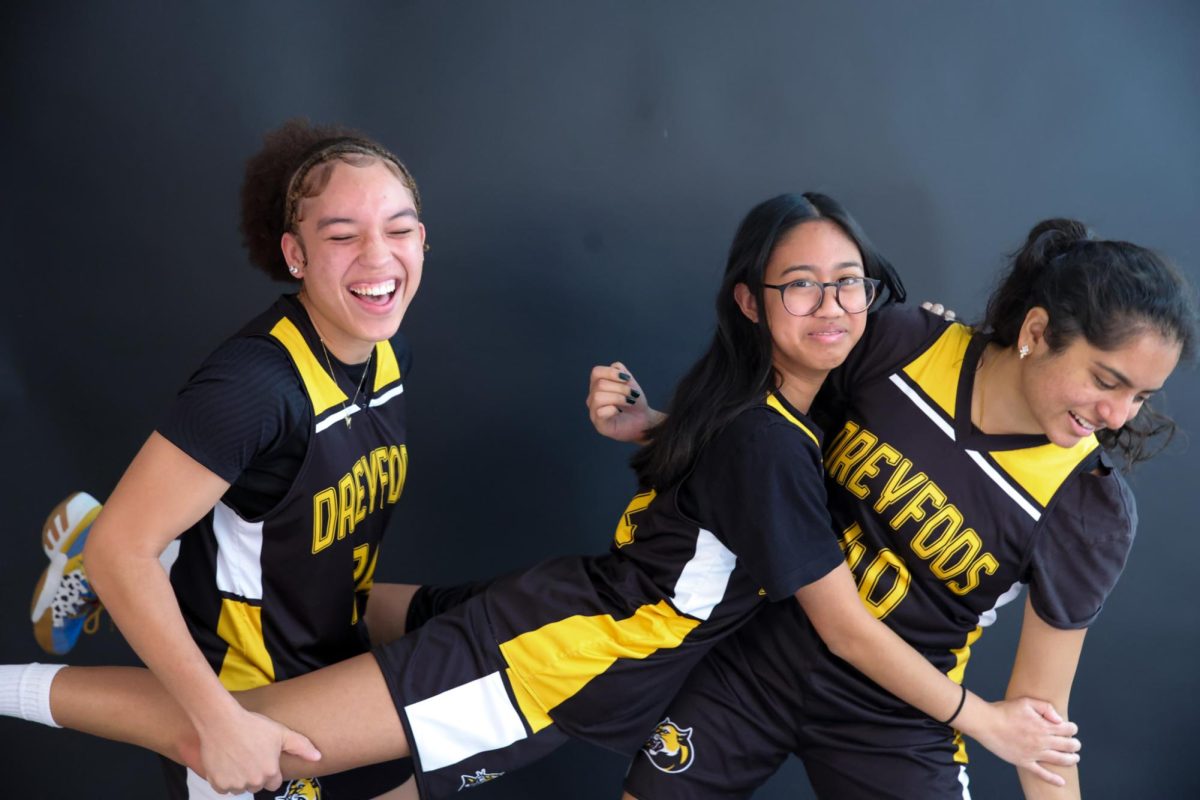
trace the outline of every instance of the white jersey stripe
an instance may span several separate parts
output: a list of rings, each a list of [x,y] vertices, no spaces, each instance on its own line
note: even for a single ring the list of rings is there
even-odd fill
[[[971,800],[971,795],[969,789],[969,779],[967,773],[966,765],[960,765],[959,769],[958,780],[962,788],[962,800]]]
[[[261,557],[263,537],[263,522],[251,523],[242,519],[230,507],[219,501],[214,508],[213,529],[217,544],[216,565],[216,581],[218,590],[250,600],[261,600],[263,595]]]
[[[1024,510],[1036,521],[1040,519],[1041,513],[1020,494],[1017,489],[1004,479],[994,467],[986,461],[979,452],[972,450],[965,451],[995,483],[999,486]]]
[[[893,374],[890,379],[904,394],[908,396],[919,409],[932,421],[952,440],[956,439],[953,427],[913,389],[903,379],[899,374]]]
[[[997,610],[1003,606],[1008,604],[1018,597],[1024,585],[1018,581],[997,598],[992,608],[985,611],[980,615],[978,623],[979,627],[987,627],[994,623],[997,617]]]
[[[1040,520],[1040,512],[990,464],[977,451],[966,449],[964,450],[990,478],[1024,510],[1036,520]],[[954,431],[950,424],[911,387],[904,380],[899,374],[892,374],[890,379],[912,402],[952,440],[956,439]]]
[[[376,397],[370,398],[369,407],[377,407],[383,405],[396,396],[402,394],[404,391],[403,383]]]
[[[352,415],[362,410],[356,405],[350,405],[331,414],[315,426],[315,432],[319,433],[326,429],[336,422],[341,421]]]
[[[405,711],[414,739],[413,743],[424,771],[429,772],[448,766],[480,753],[505,747],[527,736],[521,717],[510,699],[500,671],[444,691],[427,699],[405,706]]]
[[[722,544],[712,532],[700,528],[697,537],[695,554],[682,569],[675,586],[675,594],[670,600],[678,611],[706,621],[715,607],[723,598],[736,562],[736,555]]]

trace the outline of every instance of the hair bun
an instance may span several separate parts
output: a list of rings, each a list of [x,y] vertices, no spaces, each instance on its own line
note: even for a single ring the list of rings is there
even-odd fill
[[[1024,249],[1033,259],[1035,263],[1045,264],[1067,252],[1079,243],[1092,240],[1092,232],[1080,221],[1063,218],[1044,220],[1031,230]]]

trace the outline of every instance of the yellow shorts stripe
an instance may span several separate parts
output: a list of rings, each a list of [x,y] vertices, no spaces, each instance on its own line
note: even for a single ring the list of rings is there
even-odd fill
[[[644,605],[628,618],[618,620],[609,615],[575,616],[551,623],[501,644],[500,650],[509,667],[508,675],[521,712],[535,733],[550,724],[549,713],[561,703],[580,692],[592,679],[604,673],[619,659],[641,660],[660,650],[677,647],[701,621],[679,615],[665,600],[653,605]]]

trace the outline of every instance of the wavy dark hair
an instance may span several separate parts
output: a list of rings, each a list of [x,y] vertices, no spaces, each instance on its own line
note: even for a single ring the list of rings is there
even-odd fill
[[[1155,252],[1128,242],[1097,239],[1081,221],[1060,218],[1044,220],[1033,227],[1021,248],[1010,256],[1011,263],[990,298],[981,328],[994,344],[1013,348],[1027,314],[1034,306],[1044,308],[1050,320],[1044,337],[1052,353],[1059,353],[1081,336],[1098,350],[1115,350],[1140,333],[1151,330],[1180,345],[1182,363],[1194,360],[1197,329],[1197,306],[1195,292],[1179,270]],[[1175,422],[1146,403],[1135,418],[1118,430],[1101,430],[1097,435],[1102,445],[1131,466],[1160,452],[1176,434]]]
[[[779,378],[772,364],[772,339],[763,313],[756,323],[744,316],[734,298],[734,286],[746,283],[760,308],[764,308],[763,273],[778,242],[796,227],[809,221],[826,220],[838,226],[858,247],[867,277],[883,281],[873,310],[905,299],[905,290],[894,268],[873,246],[859,225],[839,203],[824,194],[811,193],[778,195],[755,206],[742,221],[733,240],[722,281],[716,297],[717,329],[708,349],[680,381],[669,404],[667,419],[647,432],[649,442],[630,459],[642,487],[668,488],[686,477],[702,449],[741,412],[762,400],[767,392],[778,388]]]
[[[335,161],[362,166],[381,160],[411,192],[418,212],[421,208],[420,196],[415,180],[405,165],[385,147],[360,133],[346,127],[334,125],[314,125],[303,119],[292,119],[265,135],[261,149],[247,161],[241,192],[240,232],[252,264],[278,280],[292,281],[279,243],[285,232],[296,233],[301,200],[319,195],[328,183]]]

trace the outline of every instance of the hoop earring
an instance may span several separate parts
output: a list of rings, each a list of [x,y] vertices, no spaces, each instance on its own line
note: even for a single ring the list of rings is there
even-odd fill
[[[1031,351],[1029,345],[1022,344],[1018,351],[1019,359],[1023,360],[1029,355]]]

